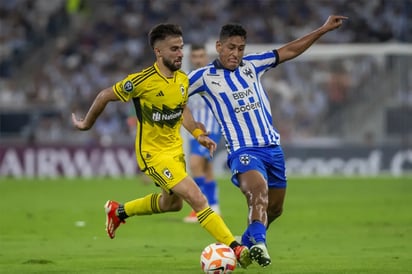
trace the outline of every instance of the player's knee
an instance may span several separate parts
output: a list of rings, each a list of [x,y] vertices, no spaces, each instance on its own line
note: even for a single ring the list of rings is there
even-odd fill
[[[180,211],[183,207],[183,201],[181,200],[175,200],[177,201],[173,201],[169,206],[169,210],[167,211]]]
[[[192,209],[196,212],[198,212],[202,210],[208,206],[208,202],[206,196],[202,193],[201,192],[195,197],[194,195],[192,198],[188,203],[191,205]]]
[[[276,219],[281,216],[283,212],[283,208],[281,207],[276,207],[278,208],[268,209],[268,222],[270,223],[274,221]]]

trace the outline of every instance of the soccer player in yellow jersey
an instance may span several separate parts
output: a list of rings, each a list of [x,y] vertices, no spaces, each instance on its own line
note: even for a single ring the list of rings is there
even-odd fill
[[[111,87],[106,88],[99,92],[83,120],[72,114],[73,125],[80,130],[86,130],[90,129],[107,104],[112,101],[133,101],[136,110],[137,120],[136,141],[135,145],[137,161],[140,169],[154,181],[161,189],[161,193],[153,193],[141,198],[121,204],[110,200],[105,204],[106,218],[106,230],[110,238],[114,238],[116,230],[121,223],[125,223],[126,218],[136,215],[146,215],[182,210],[184,199],[196,213],[199,222],[216,240],[229,246],[233,249],[241,266],[246,267],[251,263],[248,248],[239,244],[221,217],[210,208],[206,198],[192,178],[186,172],[182,139],[179,131],[182,124],[190,132],[199,143],[208,148],[212,156],[216,145],[199,126],[186,106],[188,98],[188,79],[185,73],[180,70],[183,56],[183,39],[180,27],[172,24],[159,24],[152,29],[149,34],[149,42],[155,54],[156,58],[154,65],[134,74],[128,76]]]

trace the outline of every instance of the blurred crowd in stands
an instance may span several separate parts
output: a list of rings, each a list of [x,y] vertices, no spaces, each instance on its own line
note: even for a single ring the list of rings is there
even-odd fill
[[[341,14],[350,18],[339,31],[327,34],[318,43],[387,43],[391,42],[412,43],[412,0],[303,0],[299,1],[281,0],[225,0],[204,2],[200,0],[9,0],[0,2],[0,108],[4,110],[27,109],[32,110],[31,124],[24,131],[25,137],[34,142],[57,142],[68,139],[80,142],[92,142],[98,138],[104,143],[128,140],[134,135],[133,127],[128,118],[134,113],[130,104],[114,104],[109,106],[90,133],[74,134],[69,120],[72,111],[84,114],[97,92],[121,79],[127,74],[136,72],[153,63],[153,54],[147,42],[147,32],[154,25],[161,22],[173,22],[181,25],[184,33],[185,44],[214,43],[221,25],[230,22],[239,22],[248,29],[248,44],[262,43],[281,44],[297,38],[319,27],[330,14]],[[275,121],[286,141],[296,135],[303,137],[318,134],[326,115],[331,115],[349,100],[358,86],[364,84],[365,78],[377,69],[374,61],[366,62],[366,67],[351,74],[354,60],[338,60],[325,66],[322,62],[309,62],[309,69],[304,70],[296,63],[277,69],[264,80],[273,100]]]

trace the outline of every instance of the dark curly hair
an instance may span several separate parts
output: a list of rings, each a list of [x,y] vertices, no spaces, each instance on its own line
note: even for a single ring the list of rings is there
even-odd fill
[[[175,24],[158,24],[151,29],[148,36],[149,36],[149,43],[152,48],[154,48],[154,45],[157,41],[166,39],[166,37],[171,36],[182,36],[182,31],[180,26]]]
[[[236,24],[232,23],[231,24],[227,24],[223,26],[222,26],[219,37],[219,40],[222,41],[230,37],[235,36],[239,36],[243,37],[246,41],[247,36],[247,32],[240,24]]]

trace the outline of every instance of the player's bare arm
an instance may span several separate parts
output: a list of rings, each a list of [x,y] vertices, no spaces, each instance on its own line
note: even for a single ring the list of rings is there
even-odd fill
[[[208,133],[204,130],[204,125],[200,123],[195,121],[191,112],[190,108],[186,105],[184,106],[183,115],[183,123],[182,123],[186,130],[191,133],[196,140],[202,145],[208,149],[212,158],[213,154],[216,149],[217,145],[214,141],[207,136]]]
[[[195,121],[191,111],[189,107],[186,105],[184,106],[183,115],[183,120],[182,124],[189,133],[191,133],[195,130],[197,129],[202,131],[204,135],[206,135],[206,131],[204,125],[200,123]]]
[[[72,120],[73,124],[77,129],[82,130],[87,130],[91,128],[99,116],[106,106],[110,101],[115,101],[119,100],[111,87],[106,88],[99,92],[90,108],[89,109],[85,117],[78,119],[74,113],[72,113]]]
[[[278,49],[279,59],[279,63],[281,63],[294,58],[298,56],[308,49],[313,43],[326,33],[335,29],[341,26],[344,19],[345,20],[349,18],[345,16],[335,15],[331,15],[321,27],[306,35],[293,41],[286,44]]]

